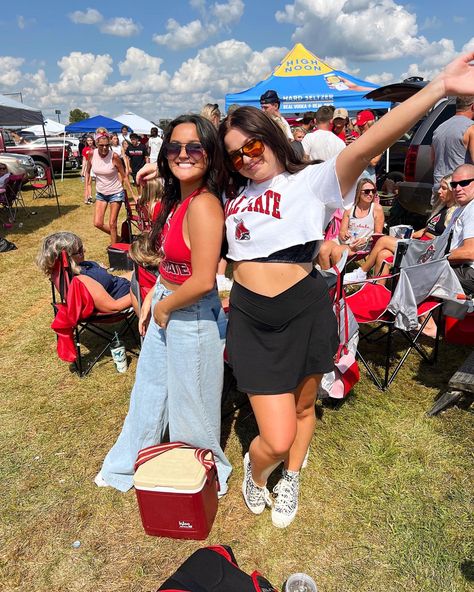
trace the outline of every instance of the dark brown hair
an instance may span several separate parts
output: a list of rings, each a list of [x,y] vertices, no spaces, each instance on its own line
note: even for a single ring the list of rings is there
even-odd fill
[[[164,148],[169,143],[173,131],[179,124],[190,123],[195,124],[198,137],[207,157],[207,167],[202,180],[202,186],[207,188],[210,193],[220,197],[223,186],[223,173],[224,169],[222,153],[219,146],[216,129],[210,121],[198,114],[186,114],[178,117],[169,124],[164,135],[162,147],[159,153],[157,162],[159,174],[164,180],[164,187],[161,199],[161,208],[160,213],[149,235],[148,242],[148,248],[157,252],[159,245],[159,237],[171,211],[181,200],[180,181],[172,174]]]
[[[226,156],[225,160],[227,172],[227,177],[225,181],[227,195],[231,197],[236,196],[247,183],[248,179],[233,169],[232,165],[225,148],[224,140],[227,133],[233,128],[237,128],[249,136],[260,140],[273,151],[278,161],[288,173],[296,173],[304,169],[310,163],[303,163],[296,155],[288,139],[278,124],[262,111],[254,107],[246,106],[235,110],[222,122],[219,128],[219,135],[222,151]]]

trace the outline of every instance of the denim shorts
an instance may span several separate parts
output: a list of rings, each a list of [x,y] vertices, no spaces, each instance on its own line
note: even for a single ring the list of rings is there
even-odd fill
[[[96,192],[96,197],[95,195],[96,200],[101,201],[103,201],[107,203],[124,202],[125,200],[125,195],[124,190],[121,191],[115,194],[109,195],[104,195],[98,192]]]

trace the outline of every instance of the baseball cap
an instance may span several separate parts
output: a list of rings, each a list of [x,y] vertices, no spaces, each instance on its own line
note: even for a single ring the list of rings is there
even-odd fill
[[[276,91],[274,90],[268,90],[263,94],[261,95],[260,100],[260,104],[268,104],[281,102]]]
[[[374,121],[375,120],[375,116],[374,115],[371,111],[367,110],[363,110],[357,115],[356,124],[357,126],[361,126],[364,125],[370,121]]]
[[[336,108],[333,114],[332,120],[333,118],[333,120],[337,118],[345,119],[348,118],[348,111],[344,108]]]

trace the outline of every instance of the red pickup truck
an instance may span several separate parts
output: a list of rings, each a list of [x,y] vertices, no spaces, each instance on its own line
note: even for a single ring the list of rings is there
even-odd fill
[[[60,173],[62,169],[63,156],[64,158],[64,170],[70,170],[78,166],[76,159],[72,155],[71,150],[68,144],[64,147],[61,145],[48,145],[48,148],[44,145],[21,143],[16,144],[12,136],[8,130],[0,129],[0,152],[8,152],[27,155],[33,158],[35,162],[37,174],[38,178],[44,178],[45,174],[45,168],[49,166],[48,151],[51,161],[52,167],[54,172]]]

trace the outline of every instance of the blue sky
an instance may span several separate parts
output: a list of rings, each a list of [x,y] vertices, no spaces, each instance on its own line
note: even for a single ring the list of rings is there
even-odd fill
[[[439,0],[402,4],[394,0],[222,0],[215,2],[205,0],[131,1],[68,3],[53,0],[43,4],[26,0],[16,8],[13,2],[3,3],[0,24],[2,51],[0,58],[0,92],[9,93],[21,92],[25,103],[41,108],[46,117],[54,117],[55,109],[61,109],[61,122],[67,121],[70,109],[77,107],[94,115],[100,113],[113,117],[125,111],[132,111],[153,120],[199,109],[205,102],[217,102],[223,107],[225,93],[245,90],[267,76],[296,42],[301,42],[311,51],[334,67],[379,84],[400,80],[410,74],[430,78],[459,52],[474,49],[474,33],[472,27],[472,4],[462,0],[452,3],[452,13],[446,14],[447,3]]]

